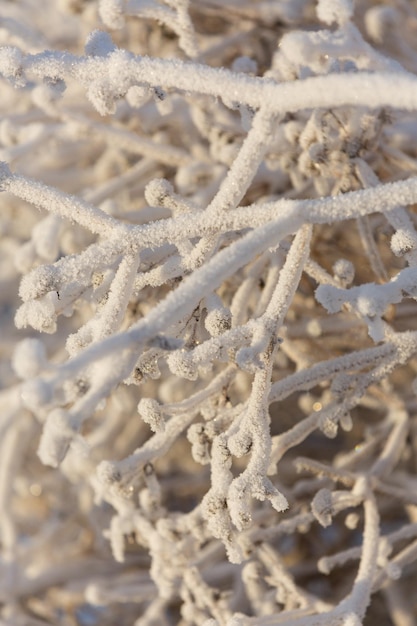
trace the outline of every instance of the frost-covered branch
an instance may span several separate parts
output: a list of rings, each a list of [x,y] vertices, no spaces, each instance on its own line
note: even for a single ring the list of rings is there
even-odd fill
[[[385,610],[396,626],[412,623],[412,608],[402,600],[414,583],[417,556],[415,507],[416,391],[417,203],[415,7],[403,2],[392,6],[348,0],[245,1],[189,0],[47,0],[41,12],[33,0],[4,3],[0,33],[0,82],[2,93],[0,132],[0,319],[4,328],[0,342],[0,541],[0,618],[6,624],[55,624],[64,617],[80,624],[243,626],[251,625],[350,626],[380,621]]]

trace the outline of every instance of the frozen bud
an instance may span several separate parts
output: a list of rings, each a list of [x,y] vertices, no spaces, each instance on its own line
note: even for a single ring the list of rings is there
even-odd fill
[[[228,447],[232,455],[239,458],[245,455],[250,452],[253,443],[251,433],[247,430],[243,430],[243,432],[238,432],[228,438]]]
[[[334,263],[333,267],[333,271],[336,278],[337,278],[346,286],[352,283],[355,275],[355,270],[353,264],[349,261],[345,259],[339,259]]]
[[[127,101],[130,106],[136,108],[141,106],[148,100],[150,96],[150,92],[149,87],[141,85],[132,85],[128,90],[126,96]]]
[[[338,432],[338,425],[336,421],[325,415],[324,415],[320,422],[320,429],[327,438],[333,439],[337,436]]]
[[[192,357],[189,353],[184,350],[176,351],[171,353],[167,360],[168,366],[172,373],[182,378],[190,380],[196,380],[198,376],[197,368],[194,362]]]
[[[329,313],[335,313],[341,310],[343,305],[347,299],[347,295],[345,290],[339,289],[327,284],[322,284],[317,288],[315,293],[316,299]]]
[[[38,450],[38,456],[45,465],[49,465],[53,467],[58,467],[60,463],[64,460],[75,434],[73,429],[70,424],[70,417],[68,413],[62,409],[55,409],[48,417],[44,427]]]
[[[194,460],[199,464],[206,465],[210,463],[210,456],[209,449],[210,439],[208,435],[204,423],[197,423],[190,426],[187,432],[187,437],[192,446],[191,452]]]
[[[268,499],[274,509],[278,512],[283,512],[289,508],[289,504],[287,499],[273,484],[268,478],[264,477],[260,489],[254,491],[253,496],[261,500]]]
[[[329,565],[329,559],[325,557],[322,557],[317,563],[317,567],[319,571],[323,574],[327,575],[331,572],[331,568]]]
[[[57,318],[56,311],[56,307],[58,303],[58,296],[56,292],[50,292],[41,298],[22,304],[15,316],[15,323],[17,328],[25,328],[29,326],[41,332],[45,332],[51,334],[55,332],[57,327],[56,322]]]
[[[212,399],[208,399],[205,403],[201,405],[200,412],[203,418],[208,421],[213,419],[217,416],[218,412],[218,406],[216,402]],[[208,424],[206,428],[210,428]],[[213,436],[214,434],[214,428],[213,430]]]
[[[88,36],[85,47],[85,51],[88,56],[104,57],[117,49],[111,38],[109,34],[103,31],[95,30]]]
[[[109,486],[120,482],[121,478],[121,474],[116,464],[109,461],[102,461],[97,468],[97,476],[99,481],[104,485]]]
[[[391,249],[395,256],[400,257],[416,248],[416,238],[414,234],[400,229],[392,236],[390,244]]]
[[[322,489],[318,491],[312,502],[311,508],[313,514],[320,524],[324,527],[331,525],[332,521],[332,497],[331,492],[327,489]]]
[[[237,351],[235,359],[237,364],[242,370],[254,373],[260,369],[262,369],[262,365],[259,358],[258,350],[251,346],[247,347],[241,348]]]
[[[320,320],[316,319],[313,319],[308,322],[306,326],[306,330],[309,336],[315,338],[316,338],[320,337],[322,333],[322,329],[321,325]]]
[[[48,292],[55,290],[56,284],[54,272],[54,268],[49,266],[40,266],[32,271],[27,275],[22,278],[19,290],[19,294],[23,302],[37,298],[44,295]]]
[[[351,530],[355,530],[357,527],[360,519],[358,514],[356,513],[350,513],[346,516],[345,521],[345,526]]]
[[[142,355],[137,364],[137,372],[140,372],[142,376],[147,376],[152,379],[156,380],[156,379],[160,378],[161,374],[158,364],[158,360],[154,353],[150,350]]]
[[[22,70],[22,63],[23,57],[21,52],[18,48],[7,46],[0,48],[0,73],[6,78],[17,78],[20,74]]]
[[[12,365],[15,372],[21,379],[25,380],[37,376],[46,364],[46,352],[43,343],[37,339],[30,339],[28,338],[18,343],[14,351],[12,361]]]
[[[372,319],[383,314],[384,311],[387,304],[383,297],[379,297],[378,291],[375,289],[376,285],[369,285],[369,286],[366,292],[363,288],[356,299],[356,307],[359,313],[364,316]]]
[[[319,0],[316,9],[317,15],[320,20],[328,25],[335,23],[339,25],[347,23],[351,18],[353,14],[353,9],[354,9],[352,0]]]
[[[221,307],[223,308],[214,309],[209,312],[206,317],[205,322],[205,326],[207,331],[213,336],[218,336],[222,334],[231,328],[231,313],[229,309],[225,307]]]
[[[164,179],[154,179],[146,185],[145,192],[145,198],[147,202],[150,206],[165,206],[165,202],[167,197],[172,195],[174,191],[173,187],[170,182]]]
[[[164,430],[165,424],[161,409],[161,405],[155,400],[150,398],[142,398],[138,404],[138,411],[142,417],[143,421],[149,425],[153,432],[159,432]]]
[[[116,96],[113,92],[112,86],[105,79],[100,79],[98,80],[93,80],[90,84],[87,91],[87,96],[91,103],[102,116],[114,114],[116,110]]]

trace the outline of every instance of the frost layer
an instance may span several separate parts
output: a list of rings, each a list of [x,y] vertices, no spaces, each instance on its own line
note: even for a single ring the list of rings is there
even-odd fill
[[[0,436],[0,581],[1,623],[11,626],[63,625],[332,626],[382,623],[410,626],[417,615],[415,594],[417,546],[416,470],[417,224],[417,88],[416,11],[414,2],[399,2],[392,6],[346,0],[227,0],[43,0],[3,1],[0,40],[1,121],[0,126],[0,322]]]

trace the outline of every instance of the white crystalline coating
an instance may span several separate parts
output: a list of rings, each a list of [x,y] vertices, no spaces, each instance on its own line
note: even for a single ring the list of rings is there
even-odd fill
[[[138,411],[142,418],[150,427],[154,432],[161,432],[164,428],[164,419],[161,411],[161,407],[159,403],[155,400],[151,398],[142,398],[138,405]]]
[[[119,471],[114,463],[107,461],[102,461],[97,468],[97,476],[101,483],[105,485],[111,485],[120,481],[121,476]]]
[[[318,18],[323,22],[329,25],[335,22],[339,25],[344,24],[350,20],[352,16],[354,7],[353,0],[318,0],[317,7],[316,9]]]
[[[150,92],[149,88],[142,86],[136,85],[132,85],[128,90],[126,96],[126,100],[129,104],[131,106],[135,108],[143,105],[150,97]]]
[[[47,363],[46,358],[46,352],[44,344],[38,339],[30,339],[28,338],[18,343],[13,354],[12,363],[14,370],[19,377],[24,380],[37,376]]]
[[[289,507],[289,505],[288,501],[282,493],[275,489],[275,493],[271,495],[268,495],[268,499],[273,507],[277,512],[282,512],[286,511]]]
[[[117,49],[111,38],[109,34],[103,31],[96,30],[89,34],[86,42],[85,49],[86,54],[90,56],[104,57]]]
[[[417,240],[415,234],[405,231],[398,229],[391,239],[391,249],[395,255],[399,257],[413,250],[417,247]]]
[[[54,288],[55,284],[54,280],[55,276],[53,269],[49,266],[41,266],[24,276],[20,284],[19,295],[24,302],[31,301],[39,296],[43,296]]]
[[[386,620],[398,621],[397,601],[408,585],[402,578],[414,564],[416,527],[406,516],[416,477],[409,455],[414,416],[417,290],[416,168],[417,60],[414,47],[416,3],[354,3],[343,0],[190,1],[185,0],[30,0],[2,3],[0,37],[0,329],[0,597],[13,599],[2,608],[1,619],[14,624],[68,613],[81,623],[192,624],[284,624],[337,626],[379,622],[378,589],[387,594]],[[326,574],[331,597],[317,583],[317,567]],[[412,611],[402,602],[401,619],[412,622]],[[87,592],[74,594],[74,580]]]
[[[5,46],[0,48],[0,74],[8,78],[14,78],[18,76],[21,70],[23,57],[22,52],[17,48],[9,46]]]
[[[56,322],[57,317],[56,313],[56,309],[58,302],[58,296],[56,292],[50,292],[37,300],[26,302],[18,309],[15,318],[15,323],[18,328],[25,328],[29,326],[39,331],[51,334],[55,332],[57,327]]]
[[[335,275],[343,282],[348,285],[353,281],[355,273],[354,267],[352,263],[346,259],[339,259],[334,263],[333,267],[333,271]]]
[[[329,285],[321,285],[316,292],[316,297],[320,304],[326,308],[329,313],[334,313],[340,310],[345,302],[345,298],[343,294],[333,287]]]
[[[226,331],[230,329],[231,325],[231,315],[230,310],[224,307],[220,309],[215,309],[209,312],[206,317],[205,322],[205,326],[207,330],[212,336],[216,336],[221,335]]]
[[[93,82],[92,82],[88,89],[87,94],[89,100],[96,110],[103,116],[114,114],[116,111],[116,98],[110,85],[107,80],[99,79]]]
[[[164,179],[153,179],[146,185],[145,192],[145,198],[149,205],[154,206],[164,206],[164,204],[166,197],[172,194],[174,190],[172,184],[168,181]]]
[[[193,361],[192,356],[183,350],[178,350],[170,354],[167,360],[168,365],[171,371],[176,374],[176,375],[189,380],[196,380],[198,376],[197,368]]]

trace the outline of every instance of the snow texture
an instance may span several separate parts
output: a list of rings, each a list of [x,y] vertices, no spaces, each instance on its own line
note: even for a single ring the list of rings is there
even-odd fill
[[[0,32],[0,468],[0,622],[6,626],[115,626],[357,626],[364,624],[412,626],[417,620],[416,378],[417,364],[417,63],[415,2],[326,0],[46,0],[2,2]]]

